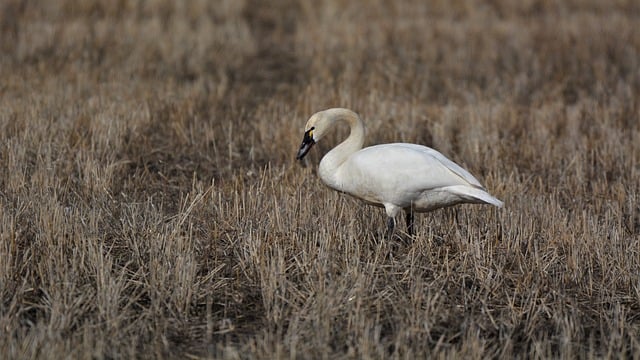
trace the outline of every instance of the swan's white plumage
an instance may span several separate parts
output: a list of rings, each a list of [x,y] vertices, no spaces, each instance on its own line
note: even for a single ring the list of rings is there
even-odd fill
[[[372,146],[362,149],[364,138],[364,127],[358,115],[348,109],[330,109],[314,114],[308,121],[305,130],[305,139],[298,154],[298,158],[303,157],[312,145],[319,140],[337,121],[346,121],[351,127],[350,136],[324,156],[319,167],[319,175],[325,184],[336,190],[344,192],[374,205],[385,207],[388,217],[395,217],[402,209],[409,211],[424,212],[462,203],[486,203],[500,207],[504,204],[485,190],[477,179],[466,170],[435,150],[421,145],[405,143],[393,143]]]

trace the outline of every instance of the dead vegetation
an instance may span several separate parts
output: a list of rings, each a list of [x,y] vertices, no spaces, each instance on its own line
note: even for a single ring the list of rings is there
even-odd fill
[[[83,1],[36,2],[9,0],[0,4],[0,352],[3,358],[408,358],[434,356],[477,358],[498,357],[636,357],[640,352],[640,59],[640,7],[632,1],[432,1],[371,1],[366,4],[344,1]],[[383,213],[324,188],[313,170],[320,155],[346,134],[340,129],[314,151],[306,168],[293,162],[305,120],[315,111],[335,105],[359,111],[368,126],[369,144],[403,140],[432,146],[468,168],[507,206],[502,210],[467,205],[421,216],[417,240],[409,244],[383,242]]]

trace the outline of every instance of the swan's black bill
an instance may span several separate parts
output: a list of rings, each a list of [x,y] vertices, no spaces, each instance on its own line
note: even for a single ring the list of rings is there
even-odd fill
[[[301,160],[308,153],[311,148],[315,143],[313,139],[312,134],[313,128],[306,132],[305,132],[303,140],[299,150],[298,150],[296,158],[297,160]]]

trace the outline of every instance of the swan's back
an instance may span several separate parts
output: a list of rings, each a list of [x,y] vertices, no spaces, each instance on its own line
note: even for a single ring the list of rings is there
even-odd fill
[[[438,151],[428,147],[421,145],[406,143],[393,143],[391,144],[385,144],[371,147],[371,148],[382,147],[384,152],[385,145],[390,145],[390,147],[403,148],[408,150],[402,154],[409,156],[409,150],[420,154],[423,161],[429,159],[429,166],[440,165],[461,178],[469,185],[480,187],[482,188],[481,183],[469,172],[454,162],[450,160]],[[433,164],[432,160],[436,160],[439,164]]]
[[[468,195],[467,192],[475,194],[474,190],[487,195],[479,181],[467,171],[435,150],[421,145],[404,143],[393,143],[368,147],[354,153],[339,167],[337,174],[339,181],[343,188],[339,189],[369,202],[378,204],[391,203],[404,208],[420,202],[434,202],[423,207],[425,211],[455,203],[466,202],[459,195]],[[481,202],[493,202],[470,195],[469,203],[475,198]]]

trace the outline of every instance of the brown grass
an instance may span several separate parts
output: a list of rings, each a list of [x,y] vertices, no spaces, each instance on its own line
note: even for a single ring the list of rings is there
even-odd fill
[[[640,8],[634,1],[430,1],[367,1],[244,1],[6,1],[0,7],[0,358],[218,358],[611,357],[638,357],[640,350]],[[384,213],[323,187],[314,170],[321,155],[347,134],[339,129],[313,151],[306,167],[293,161],[306,119],[313,112],[333,106],[352,107],[366,120],[369,144],[402,140],[433,146],[473,172],[507,207],[462,206],[419,216],[417,239],[411,244],[384,242]]]

